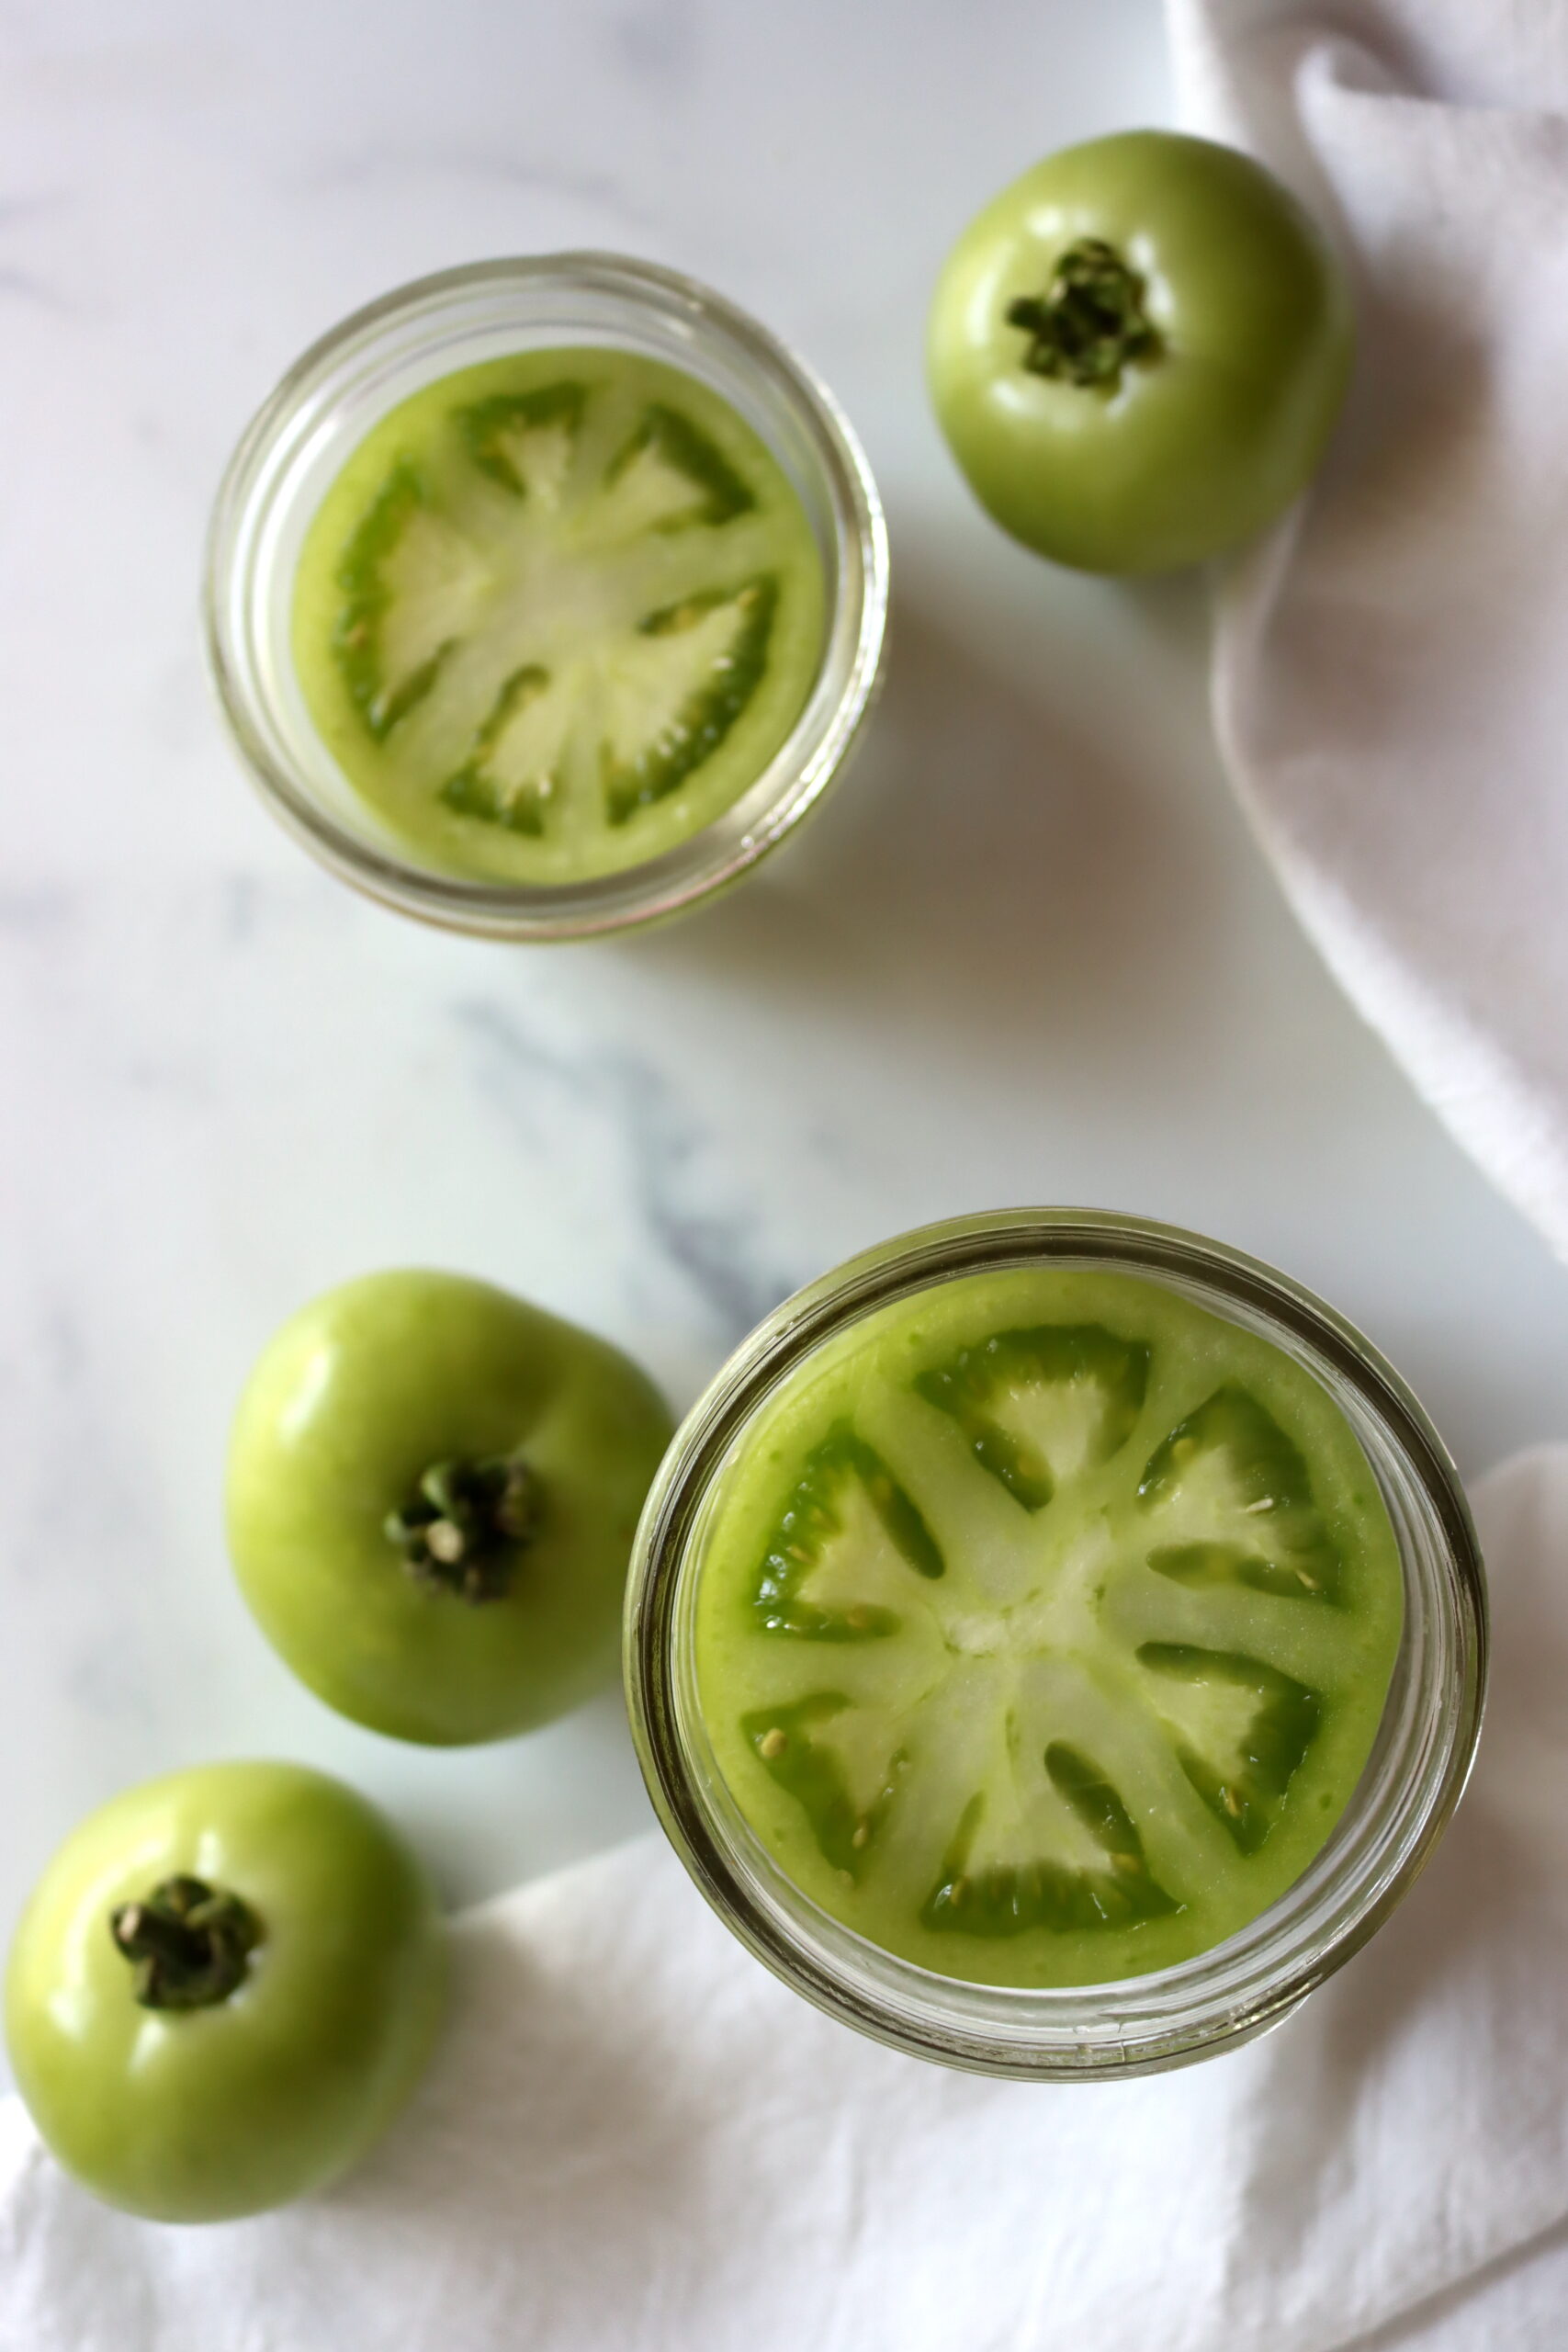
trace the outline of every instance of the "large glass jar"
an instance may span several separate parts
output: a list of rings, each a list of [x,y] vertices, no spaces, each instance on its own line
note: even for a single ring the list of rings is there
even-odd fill
[[[1281,1273],[1201,1237],[1126,1216],[1074,1210],[1026,1210],[964,1217],[897,1238],[855,1259],[786,1302],[740,1347],[683,1422],[650,1495],[638,1537],[627,1602],[626,1670],[633,1734],[659,1818],[703,1893],[737,1936],[787,1984],[838,2018],[908,2052],[999,2075],[1056,2080],[1122,2077],[1184,2064],[1243,2041],[1282,2018],[1368,1939],[1412,1884],[1459,1801],[1473,1756],[1483,1707],[1487,1645],[1484,1580],[1476,1539],[1456,1472],[1421,1407],[1392,1367],[1342,1318]],[[1112,1983],[1037,1990],[940,1975],[873,1944],[807,1898],[750,1824],[716,1764],[694,1668],[694,1616],[704,1541],[717,1481],[744,1451],[760,1409],[813,1353],[855,1321],[925,1288],[981,1272],[1044,1265],[1125,1273],[1167,1288],[1280,1349],[1321,1384],[1354,1431],[1375,1476],[1393,1532],[1404,1583],[1403,1629],[1381,1724],[1360,1779],[1321,1851],[1286,1893],[1241,1930],[1182,1963]]]
[[[550,943],[666,920],[739,879],[815,808],[842,768],[878,683],[886,611],[889,561],[881,504],[862,449],[831,395],[798,358],[737,307],[677,273],[612,254],[581,253],[487,262],[447,271],[398,289],[344,321],[299,358],[246,429],[218,494],[209,539],[206,602],[209,661],[228,724],[251,775],[272,810],[332,872],[389,906],[455,930],[517,941]],[[311,721],[290,647],[294,583],[305,537],[329,487],[378,419],[442,376],[536,350],[605,346],[678,368],[721,395],[761,440],[801,501],[824,567],[826,621],[816,680],[791,731],[758,776],[712,821],[662,854],[608,874],[547,886],[471,878],[420,861],[356,792]]]

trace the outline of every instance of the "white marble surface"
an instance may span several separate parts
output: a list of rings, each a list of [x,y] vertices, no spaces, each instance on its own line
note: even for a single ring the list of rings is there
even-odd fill
[[[1156,0],[727,0],[380,1],[16,0],[0,9],[0,364],[6,435],[0,586],[5,833],[0,933],[6,1125],[0,1253],[1,1931],[72,1819],[127,1781],[212,1755],[276,1751],[340,1769],[390,1804],[461,1899],[612,1842],[648,1816],[615,1700],[529,1741],[462,1756],[404,1750],[339,1723],[295,1686],[254,1631],[227,1577],[218,1509],[225,1425],[248,1363],[276,1321],[309,1294],[356,1270],[407,1261],[472,1268],[599,1327],[644,1358],[682,1403],[761,1309],[856,1246],[941,1213],[1029,1199],[1128,1206],[1207,1229],[1285,1265],[1357,1318],[1417,1384],[1468,1472],[1568,1419],[1568,1278],[1439,1132],[1299,939],[1226,795],[1206,729],[1202,594],[1193,582],[1131,593],[1051,573],[1007,545],[965,502],[934,435],[919,381],[922,306],[945,243],[992,188],[1048,147],[1168,107]],[[195,625],[201,534],[217,472],[246,414],[299,348],[344,310],[405,277],[481,254],[588,243],[673,262],[748,302],[818,364],[857,420],[887,494],[898,589],[890,685],[861,764],[808,835],[731,900],[660,935],[612,946],[528,953],[445,940],[359,903],[305,861],[250,797],[209,706]]]

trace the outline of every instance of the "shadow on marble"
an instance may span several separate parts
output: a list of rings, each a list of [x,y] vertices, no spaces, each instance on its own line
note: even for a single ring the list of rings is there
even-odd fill
[[[896,607],[886,687],[857,762],[822,813],[746,888],[672,929],[620,951],[720,978],[728,990],[781,993],[800,1007],[830,999],[844,1022],[903,1014],[933,1046],[947,1029],[1004,1061],[1095,1064],[1113,1054],[1118,1082],[1174,1053],[1190,1054],[1225,977],[1226,883],[1210,835],[1132,750],[1115,710],[1097,737],[1080,717],[1083,695],[1055,692],[1049,644],[1034,685],[990,670],[944,627],[935,602],[917,586]],[[1190,634],[1191,600],[1149,616],[1156,632]]]

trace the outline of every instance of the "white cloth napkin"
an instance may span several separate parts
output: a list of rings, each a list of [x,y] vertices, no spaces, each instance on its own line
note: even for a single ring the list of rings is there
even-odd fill
[[[1301,917],[1344,985],[1456,1135],[1564,1256],[1568,1250],[1568,7],[1562,0],[1166,0],[1179,86],[1190,126],[1251,148],[1294,183],[1337,237],[1353,269],[1359,308],[1359,367],[1325,467],[1298,511],[1233,571],[1221,594],[1213,684],[1219,733],[1235,785]]]
[[[1568,2310],[1568,1447],[1498,1473],[1476,1499],[1497,1573],[1499,1707],[1467,1803],[1424,1879],[1373,1944],[1270,2038],[1184,2073],[1114,2086],[1039,2087],[974,2080],[891,2054],[822,2018],[763,1972],[712,1917],[661,1840],[651,1838],[494,1903],[458,1922],[456,2017],[426,2086],[380,2153],[335,2193],[269,2218],[197,2229],[141,2226],[103,2209],[60,2177],[13,2103],[0,2123],[0,2343],[10,2352],[1562,2352]]]

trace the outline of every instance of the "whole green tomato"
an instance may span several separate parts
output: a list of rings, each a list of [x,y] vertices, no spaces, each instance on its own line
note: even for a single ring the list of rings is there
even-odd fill
[[[269,1342],[243,1396],[232,1434],[227,1487],[228,1538],[240,1585],[261,1626],[286,1661],[321,1699],[353,1720],[396,1737],[439,1746],[508,1736],[559,1715],[615,1676],[624,1583],[638,1513],[673,1428],[665,1404],[639,1370],[612,1346],[490,1284],[451,1273],[401,1270],[355,1279],[305,1306]]]
[[[26,1909],[11,1947],[6,1984],[6,2035],[18,2087],[42,2137],[64,2167],[101,2199],[140,2215],[166,2222],[209,2222],[261,2211],[325,2185],[364,2154],[410,2094],[428,2057],[445,2006],[446,1946],[434,1897],[417,1863],[380,1815],[351,1789],[320,1773],[286,1763],[225,1763],[175,1773],[122,1793],[79,1826],[54,1858]]]
[[[1049,157],[1010,186],[966,228],[939,279],[929,324],[929,379],[938,419],[970,487],[998,524],[1031,548],[1066,565],[1111,574],[1154,571],[1201,561],[1248,537],[1290,503],[1313,472],[1344,397],[1352,351],[1352,313],[1346,279],[1313,220],[1264,168],[1234,149],[1172,132],[1138,130],[1083,143]]]

